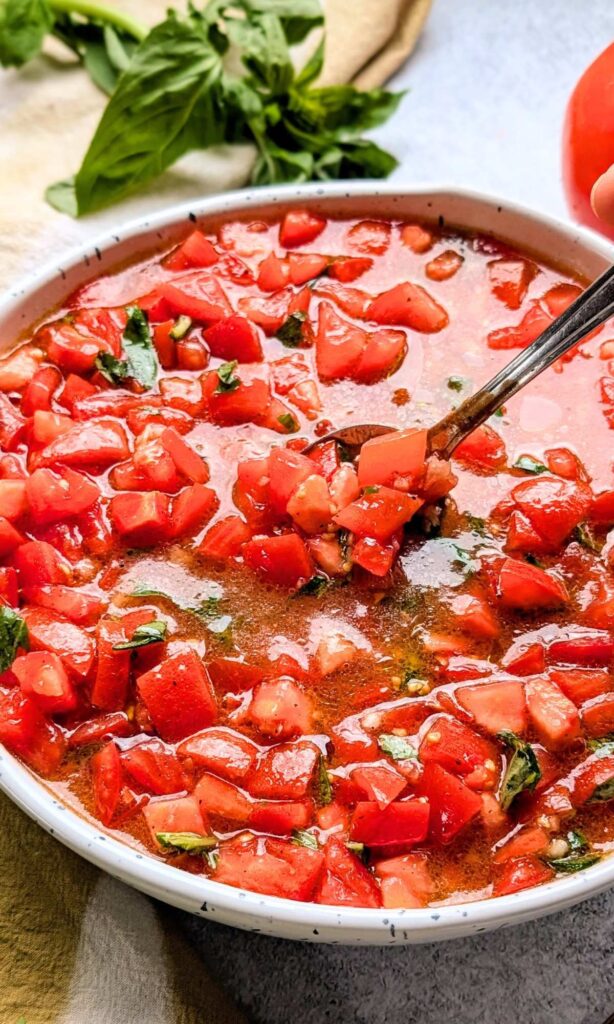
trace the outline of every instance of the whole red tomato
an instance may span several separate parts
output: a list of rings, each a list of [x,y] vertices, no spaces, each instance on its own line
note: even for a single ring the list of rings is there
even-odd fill
[[[614,238],[614,227],[609,227],[595,217],[590,204],[590,195],[592,187],[597,179],[614,161],[614,42],[597,57],[580,78],[570,98],[567,108],[563,133],[563,180],[568,204],[574,218],[586,225]]]

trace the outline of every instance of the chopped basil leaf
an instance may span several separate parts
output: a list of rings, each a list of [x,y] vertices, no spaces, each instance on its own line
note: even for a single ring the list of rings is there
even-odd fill
[[[241,383],[238,377],[234,376],[234,372],[238,364],[237,359],[224,363],[217,369],[218,383],[214,393],[224,393],[231,392],[237,389]]]
[[[126,361],[118,359],[108,352],[100,351],[96,357],[94,365],[100,374],[111,384],[118,385],[122,383],[128,376],[128,365]]]
[[[393,734],[381,734],[378,738],[378,745],[383,752],[387,754],[394,760],[417,759],[417,752],[413,746],[404,738]]]
[[[203,836],[190,832],[179,832],[177,833],[165,832],[156,833],[156,839],[163,848],[193,854],[204,854],[210,851],[218,845],[218,841],[216,837],[212,836]]]
[[[5,672],[12,664],[19,648],[29,650],[30,643],[28,629],[25,621],[19,614],[8,606],[2,605],[0,609],[0,672]]]
[[[597,739],[590,739],[587,741],[587,745],[590,750],[598,754],[599,757],[604,757],[614,753],[614,733],[611,733]]]
[[[219,618],[219,606],[221,598],[216,596],[209,596],[202,601],[198,606],[191,606],[184,609],[199,617],[207,621]]]
[[[598,803],[607,802],[614,799],[614,774],[613,776],[596,787],[591,796],[588,802],[591,803]]]
[[[292,831],[292,838],[291,842],[296,845],[303,846],[316,851],[319,849],[317,837],[313,833],[306,830],[298,829]]]
[[[278,423],[285,428],[286,432],[291,433],[299,431],[299,423],[295,416],[289,411],[278,416]]]
[[[345,845],[347,849],[358,857],[363,858],[365,854],[366,850],[365,844],[360,842],[354,841],[346,841]]]
[[[579,831],[573,830],[567,833],[566,838],[570,851],[576,853],[583,853],[587,851],[589,847],[589,843],[585,835]]]
[[[504,407],[499,407],[493,414],[493,415],[501,419],[504,415],[505,411]]]
[[[176,603],[173,597],[167,593],[154,587],[152,587],[146,584],[137,583],[133,589],[130,596],[140,597],[145,596],[161,597],[170,601]]]
[[[524,791],[533,790],[541,777],[541,770],[532,746],[510,731],[505,730],[498,734],[500,739],[513,750],[513,754],[508,763],[506,771],[501,784],[499,795],[499,801],[502,808],[506,811],[518,795]]]
[[[210,870],[214,871],[217,869],[219,860],[219,851],[216,849],[212,849],[210,850],[204,851],[203,856],[206,863]]]
[[[548,472],[548,467],[542,463],[539,462],[530,456],[523,455],[514,463],[512,468],[536,475],[543,473]]]
[[[595,553],[599,554],[604,546],[604,542],[595,537],[591,527],[585,522],[577,525],[574,531],[574,537],[582,546]]]
[[[447,385],[448,389],[458,392],[462,391],[466,383],[467,383],[464,377],[454,375],[449,377],[447,381]]]
[[[292,348],[299,347],[303,341],[303,326],[307,318],[307,314],[303,311],[299,310],[290,314],[281,326],[276,333],[276,337],[281,341],[284,346]]]
[[[548,859],[548,863],[556,872],[571,873],[582,870],[591,866],[598,862],[601,858],[599,854],[595,853],[586,853],[588,854],[569,856],[558,858]]]
[[[137,306],[127,307],[128,318],[122,337],[123,350],[126,360],[128,369],[127,374],[147,389],[151,389],[156,382],[158,370],[158,361],[153,343],[151,329],[145,312]]]
[[[481,536],[483,536],[487,533],[486,526],[486,521],[481,517],[479,517],[467,512],[465,514],[465,518],[470,531],[476,533]]]
[[[541,568],[545,568],[545,563],[534,555],[528,552],[524,554],[524,560],[528,563],[536,567]]]
[[[296,591],[293,597],[312,596],[320,597],[332,584],[332,581],[326,577],[321,575],[315,575]]]
[[[381,488],[376,485],[370,485],[363,488],[363,495],[368,495],[377,494]]]
[[[169,332],[169,336],[176,341],[180,340],[185,337],[192,325],[192,319],[188,316],[184,315],[180,315]]]
[[[130,650],[140,648],[149,644],[161,642],[166,638],[167,630],[167,626],[165,622],[154,620],[137,627],[131,639],[127,641],[112,645],[114,650]]]
[[[316,781],[316,792],[317,802],[322,806],[326,805],[332,802],[333,797],[332,786],[328,774],[326,758],[322,755],[319,758]]]

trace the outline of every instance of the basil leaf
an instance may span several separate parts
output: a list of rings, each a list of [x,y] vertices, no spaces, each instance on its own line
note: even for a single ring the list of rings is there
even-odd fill
[[[169,336],[175,341],[180,340],[188,333],[192,325],[192,319],[185,315],[180,315],[174,325],[169,332]]]
[[[157,379],[158,367],[158,362],[153,343],[151,331],[146,314],[137,306],[127,307],[128,318],[122,338],[122,343],[127,365],[127,375],[133,378],[149,390],[153,387]]]
[[[207,38],[206,27],[200,18],[193,16],[181,20],[171,11],[166,20],[155,27],[136,49],[128,67],[123,73],[101,119],[75,179],[76,206],[79,214],[94,211],[120,199],[148,183],[190,149],[211,145],[224,139],[224,119],[216,91],[221,79],[222,66],[220,57]],[[47,195],[50,202],[59,197],[56,191]]]
[[[319,759],[316,780],[316,798],[319,805],[324,806],[332,802],[333,796],[332,786],[328,774],[326,759],[321,755]]]
[[[399,761],[399,760],[416,759],[418,755],[415,749],[405,738],[397,736],[393,734],[381,734],[378,738],[378,745],[382,751],[388,755],[394,760]]]
[[[297,829],[292,831],[292,837],[291,842],[295,845],[303,846],[313,850],[318,850],[319,846],[317,838],[313,833],[306,830]]]
[[[319,75],[323,67],[325,50],[324,45],[324,40],[322,39],[312,55],[295,78],[295,87],[302,88],[311,84]]]
[[[113,645],[113,650],[130,650],[140,648],[153,643],[161,642],[166,638],[167,632],[167,626],[165,622],[154,620],[137,627],[131,639],[127,641],[118,643]]]
[[[614,776],[596,787],[592,795],[588,801],[588,803],[598,803],[607,802],[614,799]]]
[[[458,376],[453,375],[449,377],[447,381],[447,385],[448,389],[458,392],[462,391],[466,383],[465,378]]]
[[[110,60],[104,41],[93,41],[85,44],[83,54],[83,64],[94,84],[103,92],[110,96],[115,88],[117,80],[117,72]]]
[[[307,319],[307,314],[300,310],[290,314],[281,326],[276,333],[276,337],[282,342],[284,346],[293,348],[298,347],[303,343],[303,326]]]
[[[507,810],[518,795],[524,791],[530,791],[534,789],[541,777],[541,770],[532,746],[510,731],[505,730],[498,734],[500,739],[513,750],[513,754],[508,763],[507,768],[500,787],[499,800],[502,809]]]
[[[204,854],[210,851],[218,845],[218,841],[216,837],[212,836],[202,836],[195,833],[187,832],[179,832],[177,833],[165,832],[156,833],[156,838],[158,842],[163,848],[173,850],[179,852],[186,852],[192,854]]]
[[[168,593],[146,584],[137,583],[131,593],[131,596],[154,596],[163,598],[175,603],[175,600]]]
[[[577,525],[573,533],[574,537],[582,546],[595,553],[599,554],[603,548],[605,542],[596,538],[589,524],[584,522]]]
[[[549,859],[548,863],[556,872],[571,873],[587,868],[600,861],[601,857],[598,853],[588,853],[583,855],[577,855],[560,858]]]
[[[280,19],[283,26],[288,43],[293,44],[301,42],[312,29],[323,24],[324,19],[319,0],[242,0],[241,5],[245,10],[273,15]]]
[[[296,598],[304,596],[314,596],[319,597],[332,585],[332,581],[326,577],[321,575],[315,575],[298,589],[292,596]]]
[[[39,53],[45,36],[53,24],[53,14],[46,0],[4,0],[0,7],[0,64],[5,67],[19,67]]]
[[[241,383],[239,378],[234,375],[238,363],[237,359],[232,361],[223,363],[220,367],[217,368],[218,384],[215,389],[215,393],[224,393],[231,392],[237,389]]]
[[[121,384],[129,375],[127,361],[118,359],[110,353],[101,350],[95,360],[95,367],[102,376],[110,383],[116,385]]]
[[[15,610],[3,604],[0,608],[0,672],[5,672],[12,664],[20,647],[28,651],[30,646],[28,629],[25,621]]]
[[[532,456],[523,455],[514,463],[512,468],[537,475],[548,472],[548,467],[531,457]]]
[[[54,183],[45,190],[45,198],[49,205],[58,211],[74,217],[79,216],[79,211],[75,186],[75,179],[74,176]]]

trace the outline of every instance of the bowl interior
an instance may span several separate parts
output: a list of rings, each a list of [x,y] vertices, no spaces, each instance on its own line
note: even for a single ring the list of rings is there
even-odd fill
[[[226,219],[272,219],[298,203],[331,217],[382,217],[401,220],[438,221],[463,229],[492,234],[585,279],[593,278],[612,262],[614,247],[591,233],[481,194],[443,187],[426,187],[404,192],[394,186],[338,185],[291,187],[234,193],[176,207],[149,219],[135,221],[50,266],[13,288],[0,303],[1,348],[9,349],[23,333],[85,282],[169,247],[189,230],[193,222],[210,229]],[[380,911],[301,904],[231,888],[178,870],[154,857],[139,852],[61,804],[51,791],[0,747],[0,788],[31,816],[71,848],[115,876],[157,898],[197,914],[206,915],[224,923],[277,936],[320,942],[382,944],[434,941],[496,928],[565,908],[614,884],[614,856],[589,869],[534,889],[502,897],[434,909]]]

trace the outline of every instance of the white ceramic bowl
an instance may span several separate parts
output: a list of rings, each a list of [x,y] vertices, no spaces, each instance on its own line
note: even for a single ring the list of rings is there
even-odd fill
[[[329,907],[291,901],[243,891],[173,868],[155,857],[142,854],[64,806],[42,782],[0,747],[0,787],[18,806],[70,848],[119,879],[167,903],[226,924],[281,937],[320,942],[387,945],[436,941],[507,926],[566,908],[614,885],[614,855],[582,872],[516,894],[453,906],[406,910],[378,910]],[[8,347],[26,328],[86,281],[153,250],[167,248],[196,221],[211,225],[230,217],[276,216],[298,202],[326,215],[336,215],[435,220],[441,216],[448,224],[489,232],[590,279],[614,260],[614,247],[589,231],[565,224],[510,203],[455,188],[428,186],[404,190],[394,185],[342,184],[273,188],[231,193],[177,206],[150,218],[134,221],[84,248],[65,255],[64,259],[15,287],[0,303],[0,339]]]

